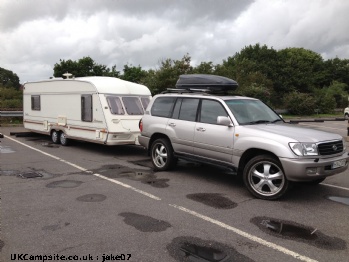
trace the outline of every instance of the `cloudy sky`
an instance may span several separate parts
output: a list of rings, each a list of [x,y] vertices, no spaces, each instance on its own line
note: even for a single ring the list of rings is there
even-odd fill
[[[188,53],[191,57],[193,66],[210,61],[216,64],[240,51],[246,46],[258,43],[278,50],[289,47],[302,47],[319,53],[326,59],[334,58],[349,59],[349,0],[343,0],[68,0],[0,0],[0,67],[10,70],[18,75],[21,83],[48,78],[53,75],[53,66],[61,59],[77,60],[89,55],[96,63],[106,65],[111,68],[114,64],[120,72],[125,64],[140,66],[145,69],[158,68],[161,60],[169,58],[178,60]]]

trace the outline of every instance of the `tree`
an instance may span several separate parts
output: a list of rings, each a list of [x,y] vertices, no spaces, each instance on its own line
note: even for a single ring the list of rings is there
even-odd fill
[[[66,61],[61,59],[60,58],[60,63],[56,63],[54,66],[54,77],[62,77],[64,73],[68,72],[72,74],[76,77],[93,76],[105,76],[118,77],[119,73],[116,69],[115,65],[110,69],[105,65],[97,64],[92,58],[88,57],[84,57],[76,61],[73,61],[70,59]]]
[[[153,94],[157,94],[164,91],[168,88],[174,88],[177,81],[180,75],[184,74],[188,74],[193,72],[193,68],[190,64],[191,58],[187,53],[181,60],[174,60],[170,59],[162,60],[160,68],[157,70],[149,70],[147,76],[143,79],[143,83],[150,89]]]
[[[338,58],[333,58],[335,59],[330,59],[324,62],[324,71],[323,75],[324,81],[324,86],[328,86],[334,81],[335,81],[347,84],[347,89],[345,90],[349,91],[349,59],[344,59],[342,60]]]
[[[3,87],[8,88],[14,88],[18,90],[20,86],[19,78],[16,74],[11,71],[0,67],[0,83]]]
[[[141,81],[147,74],[148,73],[139,66],[136,67],[131,65],[129,67],[128,63],[127,65],[124,65],[123,73],[124,74],[120,76],[121,79],[132,82],[137,83],[141,83]]]
[[[201,62],[197,67],[193,68],[193,73],[200,74],[214,74],[214,66],[212,62]]]
[[[274,80],[274,90],[283,94],[287,92],[297,91],[305,93],[309,93],[313,91],[313,89],[318,87],[322,87],[321,75],[323,72],[324,66],[324,62],[321,56],[313,51],[302,48],[288,48],[278,51],[279,62],[277,63],[279,64],[277,72],[277,76]]]

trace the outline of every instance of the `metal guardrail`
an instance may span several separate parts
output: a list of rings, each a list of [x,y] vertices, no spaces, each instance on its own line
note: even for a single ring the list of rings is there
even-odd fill
[[[23,115],[23,111],[0,111],[0,117],[22,117]]]

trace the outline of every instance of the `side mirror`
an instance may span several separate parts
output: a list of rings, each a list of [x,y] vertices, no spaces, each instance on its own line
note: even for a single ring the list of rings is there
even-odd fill
[[[229,126],[227,127],[233,126],[232,123],[228,117],[224,116],[218,116],[217,119],[217,123],[218,125]]]

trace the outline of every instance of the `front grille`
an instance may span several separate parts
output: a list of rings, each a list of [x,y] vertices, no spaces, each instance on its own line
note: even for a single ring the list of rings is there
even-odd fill
[[[318,148],[320,156],[321,155],[331,155],[335,154],[340,153],[343,151],[343,141],[341,140],[337,140],[339,141],[336,141],[325,143],[318,144]]]

